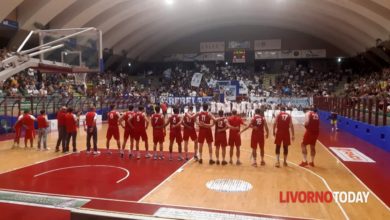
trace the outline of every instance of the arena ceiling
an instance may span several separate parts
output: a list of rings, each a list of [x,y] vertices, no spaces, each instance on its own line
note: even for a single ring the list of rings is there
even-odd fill
[[[128,57],[133,58],[147,59],[161,49],[181,38],[188,37],[196,33],[223,26],[246,25],[263,25],[299,31],[319,38],[331,43],[348,54],[353,55],[375,45],[376,39],[388,40],[390,35],[390,0],[385,0],[2,0],[0,11],[0,21],[16,9],[19,24],[22,29],[31,30],[36,22],[45,25],[49,24],[50,28],[89,27],[95,27],[103,31],[104,48],[112,48],[118,53],[123,50],[128,51]]]

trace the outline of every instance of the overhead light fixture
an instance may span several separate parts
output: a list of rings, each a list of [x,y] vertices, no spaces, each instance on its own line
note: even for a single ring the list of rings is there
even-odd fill
[[[165,0],[166,4],[170,5],[174,4],[174,0]]]
[[[340,56],[337,60],[338,63],[341,63],[342,62],[342,58]]]

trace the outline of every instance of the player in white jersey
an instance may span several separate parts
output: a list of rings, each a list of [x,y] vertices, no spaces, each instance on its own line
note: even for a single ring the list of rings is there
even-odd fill
[[[224,109],[225,114],[228,114],[226,115],[230,114],[231,110],[231,102],[229,101],[225,101],[225,106],[224,107],[225,111]]]
[[[224,103],[218,102],[217,105],[217,112],[221,111],[222,110],[223,112],[224,108],[224,105],[225,107]]]
[[[210,104],[211,110],[210,108],[211,113],[215,114],[217,111],[217,103],[214,101],[210,102]]]

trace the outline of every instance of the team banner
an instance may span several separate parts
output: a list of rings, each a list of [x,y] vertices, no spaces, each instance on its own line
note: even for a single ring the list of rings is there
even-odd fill
[[[232,101],[236,101],[237,93],[237,86],[233,85],[226,85],[228,86],[223,86],[224,93],[225,99],[225,100]]]
[[[223,41],[220,41],[216,42],[201,42],[200,45],[200,51],[201,53],[206,52],[224,52],[225,50],[225,42]]]
[[[195,104],[199,103],[200,104],[207,103],[211,102],[213,98],[208,96],[206,97],[169,97],[161,96],[159,99],[160,103],[165,102],[169,104],[167,105],[172,105],[187,104],[185,105],[191,104]]]
[[[281,39],[271,39],[269,40],[255,40],[254,43],[254,50],[280,50],[281,48]]]
[[[270,59],[285,59],[306,58],[326,58],[326,49],[317,49],[313,50],[280,50],[260,51],[256,51],[255,54],[255,59],[257,60]]]
[[[223,61],[225,60],[225,56],[224,52],[216,52],[214,53],[203,53],[199,54],[195,53],[181,54],[172,54],[163,58],[165,62],[180,61],[186,62],[201,61]]]
[[[250,49],[250,41],[229,41],[228,47],[230,48],[228,49]]]
[[[248,94],[249,91],[247,86],[244,81],[240,80],[239,83],[239,93],[240,95],[247,94]]]
[[[194,73],[194,74],[191,81],[191,86],[195,87],[199,87],[202,79],[203,75],[202,73]]]
[[[310,106],[313,102],[312,98],[306,97],[298,98],[292,97],[288,98],[272,97],[255,96],[251,96],[250,99],[251,102],[258,102],[270,104],[274,103],[275,104],[282,104],[288,106],[293,106],[297,107],[301,106],[302,107],[306,107]]]

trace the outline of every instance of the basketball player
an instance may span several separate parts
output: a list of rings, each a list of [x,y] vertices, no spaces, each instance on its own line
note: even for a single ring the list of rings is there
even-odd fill
[[[108,121],[108,127],[106,137],[106,145],[107,153],[110,154],[111,154],[110,147],[109,148],[111,137],[112,139],[113,136],[117,143],[118,150],[120,150],[120,154],[123,159],[124,153],[122,149],[121,151],[120,143],[119,124],[119,118],[121,118],[120,114],[119,112],[115,110],[115,105],[111,105],[110,108],[110,113],[109,111],[107,115]]]
[[[165,128],[164,130],[165,120],[164,115],[160,113],[160,107],[156,105],[155,109],[155,113],[151,116],[151,124],[153,128],[153,141],[154,145],[153,148],[154,154],[153,159],[155,160],[160,159],[160,160],[164,159],[163,148],[163,144],[165,136]],[[157,144],[159,144],[160,155],[158,155],[157,150]]]
[[[191,139],[194,143],[194,151],[195,155],[194,158],[196,162],[198,159],[197,152],[198,154],[198,139],[195,128],[195,121],[194,117],[195,113],[193,113],[193,106],[189,106],[188,108],[188,112],[184,114],[183,122],[184,130],[183,135],[184,145],[185,157],[187,161],[188,159],[188,145],[190,137]]]
[[[100,154],[97,147],[97,128],[96,124],[97,120],[96,108],[93,106],[91,106],[90,111],[86,114],[84,123],[83,124],[85,132],[86,130],[87,136],[87,152],[85,153],[89,154],[91,151],[91,137],[93,140],[93,154],[96,155]]]
[[[173,160],[172,155],[173,148],[173,144],[175,140],[178,145],[178,149],[179,155],[178,159],[179,161],[183,160],[182,153],[182,145],[181,145],[183,140],[181,132],[182,117],[180,117],[179,112],[179,108],[175,107],[173,109],[173,115],[170,116],[165,126],[170,125],[170,135],[169,154],[169,160],[171,161]]]
[[[45,151],[48,150],[47,145],[47,129],[49,126],[49,121],[45,112],[45,110],[42,110],[41,109],[40,114],[37,118],[38,126],[38,150],[41,150],[41,142],[43,146],[43,147]]]
[[[223,110],[219,110],[218,115],[219,116],[215,121],[215,139],[216,155],[217,162],[216,163],[218,166],[220,163],[219,156],[219,152],[221,148],[222,150],[222,165],[226,165],[227,163],[225,159],[226,155],[227,140],[227,136],[226,131],[229,127],[228,126],[228,121],[226,117],[224,116],[224,112]]]
[[[15,136],[14,141],[13,148],[18,147],[19,147],[20,140],[22,128],[23,126],[22,120],[21,119],[23,118],[23,114],[20,114],[16,122],[15,123],[14,128],[15,132]]]
[[[69,152],[69,150],[70,140],[72,139],[73,154],[74,153],[78,153],[77,150],[76,144],[77,130],[78,124],[78,120],[77,116],[73,113],[73,109],[72,108],[68,108],[67,111],[67,113],[65,117],[65,126],[67,134],[66,145],[65,151],[63,151],[64,153]]]
[[[59,149],[60,143],[62,146],[62,152],[65,152],[66,148],[66,144],[67,134],[65,124],[65,119],[67,112],[65,105],[64,107],[63,105],[59,111],[58,111],[57,115],[58,133],[58,137],[55,151],[57,152],[61,151]]]
[[[134,145],[134,132],[132,128],[130,127],[129,123],[129,119],[135,114],[133,110],[133,105],[129,105],[128,107],[128,111],[124,114],[122,116],[119,120],[119,122],[122,128],[124,128],[124,135],[122,147],[122,151],[121,157],[124,157],[124,152],[126,148],[126,144],[128,139],[130,138],[130,144],[129,159],[132,155],[132,153]],[[126,124],[124,125],[123,126],[123,121]]]
[[[206,141],[208,145],[210,159],[209,160],[209,164],[212,165],[216,163],[213,159],[212,148],[212,144],[213,140],[211,128],[214,125],[215,119],[207,110],[208,110],[208,106],[207,104],[203,104],[202,109],[204,110],[194,115],[195,118],[198,118],[197,123],[199,126],[199,134],[198,138],[199,146],[199,161],[198,161],[201,165],[203,162],[202,158],[203,146],[204,142]]]
[[[314,158],[316,154],[315,147],[316,142],[319,135],[319,125],[320,127],[319,117],[317,113],[317,109],[314,107],[312,107],[311,110],[306,113],[304,127],[305,125],[306,131],[301,145],[303,157],[303,161],[301,162],[300,166],[304,167],[308,165],[314,167]],[[309,145],[310,147],[311,162],[309,164],[307,161],[307,150],[306,146]]]
[[[276,150],[276,159],[277,161],[275,165],[278,169],[280,166],[280,149],[283,144],[284,163],[282,165],[287,166],[288,147],[291,143],[290,136],[290,129],[291,131],[291,139],[294,140],[294,129],[291,116],[287,113],[286,114],[286,109],[283,105],[280,110],[280,113],[276,116],[275,121],[273,128],[273,134],[275,138]]]
[[[245,124],[244,123],[241,117],[237,114],[237,110],[233,109],[232,112],[232,116],[228,117],[228,122],[230,126],[229,129],[229,137],[230,155],[230,159],[229,163],[233,165],[233,159],[234,147],[236,147],[236,159],[237,157],[236,165],[241,165],[240,158],[240,149],[241,143],[240,130],[240,126]]]
[[[148,127],[149,123],[149,122],[144,112],[144,108],[143,106],[139,106],[138,108],[138,112],[132,115],[129,119],[129,123],[130,127],[134,130],[134,138],[136,142],[136,151],[137,159],[141,159],[141,155],[139,151],[139,142],[141,138],[144,142],[145,144],[145,149],[146,151],[145,158],[149,158],[152,156],[151,155],[148,150],[149,149],[148,144],[148,139],[146,131]]]
[[[30,114],[30,110],[25,110],[24,113],[23,117],[21,119],[23,126],[25,129],[25,148],[27,148],[27,142],[30,141],[30,148],[33,148],[33,143],[35,136],[35,132],[34,123],[36,120],[36,118],[32,115]]]
[[[260,165],[263,166],[265,165],[264,156],[264,130],[265,132],[265,138],[268,138],[269,132],[269,131],[264,115],[264,111],[256,108],[255,113],[249,125],[243,129],[240,133],[242,133],[248,129],[248,128],[252,128],[251,139],[251,143],[253,162],[252,166],[257,167],[257,160],[256,162],[257,154],[257,147],[259,146],[260,150],[260,154],[261,160]]]

